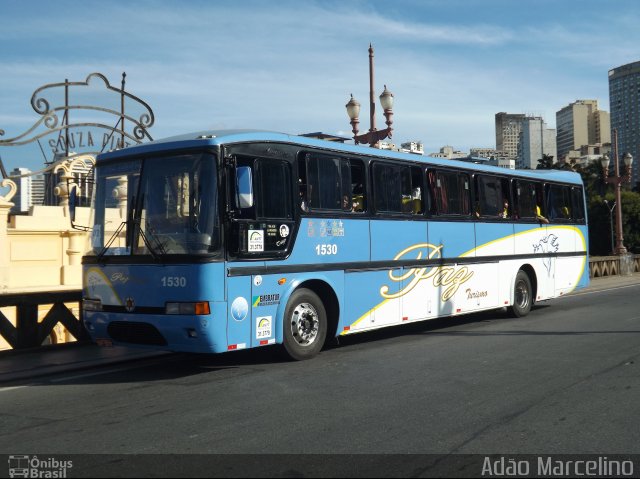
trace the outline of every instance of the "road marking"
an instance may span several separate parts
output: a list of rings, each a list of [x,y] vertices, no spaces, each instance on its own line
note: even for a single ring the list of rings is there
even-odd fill
[[[30,386],[27,385],[21,385],[23,386],[5,387],[0,388],[0,393],[4,392],[8,392],[8,391],[20,389],[25,388]]]

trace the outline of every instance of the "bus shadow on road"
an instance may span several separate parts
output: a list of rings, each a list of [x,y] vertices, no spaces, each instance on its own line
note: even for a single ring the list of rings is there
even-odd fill
[[[75,374],[70,372],[57,379],[43,378],[39,384],[95,384],[138,383],[142,387],[163,383],[186,386],[218,381],[257,373],[292,362],[285,355],[280,345],[218,354],[201,354],[179,353],[103,366]],[[506,309],[487,311],[460,316],[442,318],[399,325],[328,340],[324,351],[342,349],[346,352],[370,345],[375,348],[377,342],[411,336],[435,334],[440,335],[551,334],[560,334],[559,332],[503,331],[485,331],[481,330],[487,322],[498,322],[506,324],[522,320],[518,318],[512,318]],[[536,305],[532,313],[545,309],[547,305]]]
[[[453,316],[428,320],[411,322],[392,326],[347,336],[342,336],[328,347],[345,346],[360,344],[409,336],[421,335],[435,333],[440,333],[449,329],[458,327],[477,324],[479,326],[486,322],[501,321],[518,321],[519,319],[510,315],[506,308],[501,309],[485,311],[457,316]],[[535,305],[532,311],[548,307]],[[459,334],[459,331],[451,331],[452,334]]]

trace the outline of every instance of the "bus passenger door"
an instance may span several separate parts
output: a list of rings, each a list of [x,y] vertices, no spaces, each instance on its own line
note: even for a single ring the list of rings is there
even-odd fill
[[[251,327],[252,323],[251,292],[251,276],[227,277],[227,296],[229,306],[227,316],[227,349],[230,351],[244,349],[251,347]],[[242,266],[246,267],[247,263],[237,263],[235,266]],[[229,268],[234,267],[234,263],[228,263]]]

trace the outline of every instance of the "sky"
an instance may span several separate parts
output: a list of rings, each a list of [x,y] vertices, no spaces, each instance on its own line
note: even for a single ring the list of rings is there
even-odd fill
[[[495,147],[495,113],[526,113],[543,117],[551,129],[555,127],[555,112],[577,99],[598,99],[601,109],[609,111],[608,70],[640,59],[640,1],[634,0],[358,0],[354,1],[254,0],[54,1],[0,0],[0,128],[3,141],[23,134],[41,118],[30,105],[31,94],[43,84],[84,80],[93,72],[103,73],[112,86],[119,87],[122,73],[126,71],[126,90],[149,104],[156,118],[148,133],[155,139],[209,129],[251,128],[295,134],[313,132],[352,136],[345,106],[351,94],[362,104],[360,131],[368,130],[368,47],[371,42],[375,50],[376,98],[385,86],[394,94],[393,142],[422,141],[427,153],[448,145],[467,152],[471,147]],[[33,143],[23,147],[0,146],[0,155],[7,171],[19,166],[39,170],[50,151]],[[378,105],[376,119],[378,128],[385,127],[382,111]]]

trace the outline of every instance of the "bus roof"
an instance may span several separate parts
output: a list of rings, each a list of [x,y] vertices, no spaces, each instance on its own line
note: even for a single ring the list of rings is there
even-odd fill
[[[97,158],[98,162],[140,155],[153,154],[158,152],[230,144],[252,142],[268,142],[292,144],[300,146],[363,156],[379,158],[391,158],[437,166],[463,169],[469,171],[482,172],[535,179],[543,179],[568,183],[582,184],[582,180],[579,174],[573,172],[558,170],[514,170],[456,160],[451,160],[395,151],[372,148],[365,146],[347,144],[308,137],[261,130],[213,130],[190,133],[158,140],[100,154]]]

